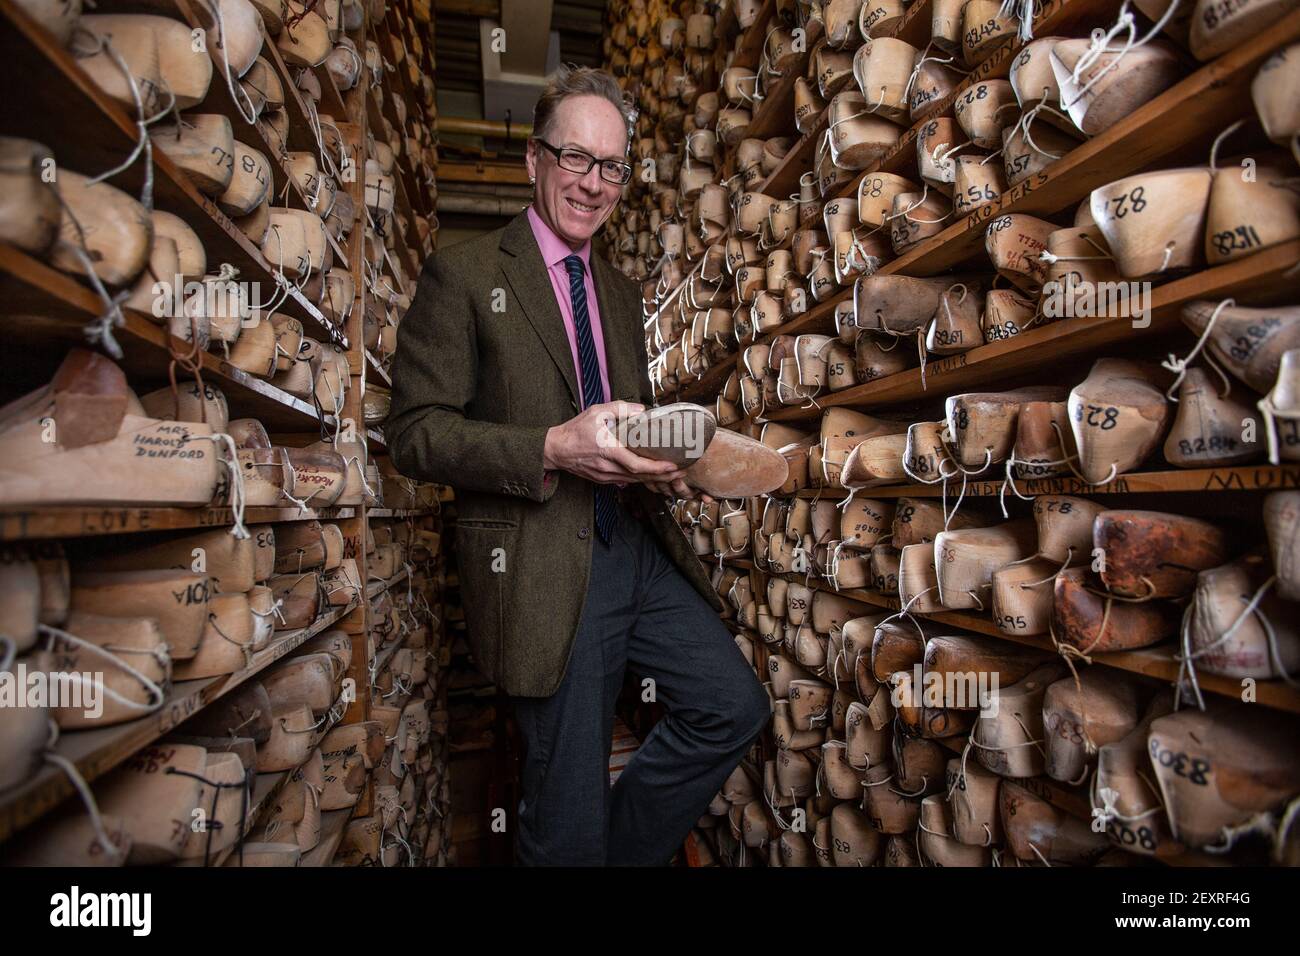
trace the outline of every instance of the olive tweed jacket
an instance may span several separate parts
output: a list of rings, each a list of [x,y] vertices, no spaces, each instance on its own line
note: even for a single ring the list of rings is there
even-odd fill
[[[544,480],[543,449],[546,431],[579,413],[581,394],[563,321],[544,262],[524,214],[502,229],[437,253],[425,262],[413,303],[399,326],[391,409],[385,430],[392,459],[399,471],[410,478],[452,485],[457,501],[456,552],[469,641],[480,669],[508,694],[534,697],[554,694],[564,675],[585,599],[594,544],[594,483],[557,471]],[[611,398],[652,405],[638,288],[595,254],[591,264],[603,328]],[[687,539],[667,513],[664,500],[637,485],[664,551],[716,610],[723,606]]]

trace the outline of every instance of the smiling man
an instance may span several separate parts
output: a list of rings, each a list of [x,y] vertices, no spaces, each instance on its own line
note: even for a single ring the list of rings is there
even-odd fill
[[[388,437],[393,462],[408,477],[453,485],[458,516],[455,548],[469,640],[479,667],[511,696],[525,746],[516,848],[521,863],[556,865],[661,865],[667,862],[769,717],[768,698],[716,613],[722,606],[699,561],[666,510],[663,493],[690,493],[675,465],[638,456],[610,440],[615,420],[651,404],[639,289],[591,251],[591,238],[611,214],[633,172],[627,157],[634,116],[613,76],[588,68],[561,68],[537,103],[526,165],[536,188],[532,206],[501,230],[440,252],[426,261],[411,308],[400,325]],[[667,710],[611,789],[608,770],[615,702],[627,669],[641,678],[644,696]]]

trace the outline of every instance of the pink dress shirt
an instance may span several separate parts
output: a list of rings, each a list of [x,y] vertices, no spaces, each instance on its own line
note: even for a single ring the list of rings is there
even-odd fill
[[[575,253],[539,216],[530,205],[526,213],[533,234],[537,242],[551,282],[571,349],[580,399],[582,394],[582,372],[579,360],[575,323],[569,289],[569,278],[564,259]],[[590,263],[591,242],[587,241],[576,253],[583,259],[588,314],[606,402],[611,396],[601,318]]]

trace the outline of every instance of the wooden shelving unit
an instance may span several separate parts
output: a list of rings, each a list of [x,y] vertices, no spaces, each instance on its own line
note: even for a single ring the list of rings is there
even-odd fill
[[[83,778],[90,782],[105,774],[200,711],[294,650],[311,638],[337,624],[356,609],[351,605],[329,611],[308,628],[279,632],[267,647],[255,653],[249,666],[225,677],[175,683],[162,707],[155,712],[132,722],[99,729],[71,732],[61,737],[56,752],[74,764]],[[72,784],[60,769],[48,765],[28,782],[0,795],[0,841],[5,839],[53,808],[74,792]]]
[[[270,36],[260,52],[282,84],[288,123],[286,142],[273,142],[269,127],[243,119],[216,59],[208,96],[194,111],[227,115],[236,139],[264,153],[271,167],[271,204],[309,210],[308,199],[288,171],[286,151],[310,151],[326,168],[315,129],[322,114],[336,127],[356,175],[337,183],[351,197],[355,218],[342,242],[329,237],[334,266],[351,272],[356,294],[345,321],[337,325],[294,288],[276,310],[301,321],[306,335],[345,351],[352,378],[338,418],[205,350],[198,355],[203,380],[225,394],[231,417],[261,421],[277,444],[304,445],[334,434],[341,425],[364,422],[363,399],[371,381],[392,387],[381,360],[362,344],[367,300],[403,292],[436,242],[436,220],[422,242],[415,217],[433,215],[422,157],[406,155],[415,130],[424,137],[426,90],[412,91],[402,70],[382,72],[384,109],[379,109],[367,66],[354,89],[340,91],[325,64],[308,69],[322,90],[318,106],[296,84],[301,70],[287,65]],[[371,719],[371,683],[407,642],[406,629],[371,657],[371,599],[403,582],[426,589],[441,556],[415,574],[409,566],[388,580],[368,582],[363,600],[325,609],[309,627],[277,633],[241,670],[223,677],[170,683],[163,707],[133,722],[63,734],[55,750],[90,784],[325,630],[340,629],[351,637],[353,697],[339,701],[312,738],[317,745],[332,726]],[[135,119],[105,95],[69,52],[12,0],[0,0],[0,26],[7,32],[0,77],[24,92],[22,110],[7,112],[1,133],[34,139],[50,148],[61,165],[88,175],[117,166],[133,150],[140,132]],[[86,283],[12,246],[0,243],[0,299],[4,302],[6,342],[32,356],[33,367],[52,370],[66,349],[85,345],[85,327],[104,313],[104,304]],[[107,181],[137,198],[151,173],[153,207],[175,213],[194,230],[206,250],[210,273],[229,263],[241,280],[258,283],[264,302],[278,289],[275,267],[232,221],[155,146],[150,167],[142,157]],[[232,507],[20,507],[0,505],[0,540],[10,544],[61,539],[69,549],[81,538],[230,527],[236,518]],[[405,230],[390,219],[393,234],[377,271],[363,261],[367,222],[365,171],[368,138],[385,136],[385,119],[402,139],[393,174]],[[439,509],[402,510],[362,504],[324,508],[249,507],[242,518],[250,526],[326,520],[337,525],[365,581],[367,525],[371,519],[398,522],[435,519]],[[147,314],[123,309],[124,321],[112,331],[122,353],[118,363],[137,392],[167,383],[172,355],[188,348]],[[4,841],[67,801],[75,789],[63,771],[48,763],[26,782],[0,794],[0,856]],[[383,22],[366,22],[347,34],[364,61],[367,41],[374,41],[390,63],[415,19],[409,0],[390,0]],[[97,13],[146,13],[170,17],[196,29],[213,30],[209,8],[202,0],[104,0]],[[354,809],[322,814],[321,840],[302,865],[329,865],[352,817],[373,813],[373,786],[369,781]],[[252,776],[244,837],[259,825],[291,771]],[[379,430],[359,428],[373,458],[386,453]],[[433,592],[432,630],[442,641],[442,598]],[[434,26],[425,20],[421,61],[428,64]],[[398,91],[407,104],[406,127],[399,125],[392,94]],[[437,777],[440,771],[420,777],[420,800]],[[208,862],[219,865],[235,854],[233,849]]]
[[[69,167],[88,174],[116,167],[135,146],[138,136],[137,126],[114,101],[110,100],[45,30],[37,25],[11,0],[0,0],[0,15],[16,38],[7,48],[8,55],[0,61],[0,79],[29,92],[23,115],[24,133],[48,146],[57,157],[67,157]],[[201,195],[163,152],[153,149],[153,194],[155,207],[175,213],[196,231],[214,263],[226,262],[238,269],[242,279],[260,281],[268,292],[276,287],[271,267],[262,254],[208,197]],[[316,334],[346,349],[347,339],[299,292],[293,290],[280,310],[300,320]],[[139,195],[144,182],[142,163],[138,161],[108,181],[131,195]],[[35,85],[29,80],[39,75],[44,81]]]
[[[965,391],[998,390],[1030,384],[1076,384],[1090,360],[1111,354],[1157,360],[1169,352],[1186,356],[1196,338],[1183,325],[1181,312],[1190,301],[1234,298],[1239,305],[1295,303],[1300,240],[1290,240],[1219,265],[1154,281],[1148,323],[1100,317],[1037,322],[1021,333],[953,354],[928,354],[918,363],[914,335],[897,342],[914,367],[835,391],[823,391],[801,404],[752,407],[730,428],[755,437],[766,422],[790,425],[816,438],[820,420],[828,409],[848,408],[910,421],[938,420],[945,398]],[[1265,60],[1300,40],[1300,12],[1292,11],[1215,59],[1201,64],[1184,56],[1184,78],[1099,134],[1085,139],[1054,162],[969,214],[950,214],[939,232],[881,263],[871,275],[929,276],[993,271],[984,248],[987,227],[1004,214],[1028,214],[1066,227],[1093,190],[1124,177],[1156,169],[1207,165],[1213,140],[1236,120],[1255,116],[1250,87]],[[1020,495],[1077,495],[1123,507],[1227,515],[1255,529],[1263,493],[1300,488],[1300,467],[1267,464],[1261,447],[1259,461],[1230,467],[1177,469],[1155,452],[1144,467],[1096,487],[1071,476],[1013,482]],[[814,79],[807,58],[769,82],[744,135],[749,139],[791,138],[790,147],[761,181],[743,188],[780,200],[798,198],[802,179],[812,172],[827,139],[829,109],[794,126],[793,89],[797,75]],[[744,349],[801,334],[836,335],[836,309],[854,300],[853,281],[814,299],[805,281],[806,306],[773,329],[724,344],[725,355],[693,360],[691,370],[680,370],[678,353],[670,355],[677,378],[657,394],[658,403],[693,402],[711,408],[728,379],[745,374]],[[917,138],[936,118],[952,116],[957,100],[985,79],[1007,79],[1027,42],[1013,35],[959,80],[953,90],[902,122],[897,141],[878,160],[824,188],[820,198],[855,200],[860,183],[878,172],[894,173],[919,185]],[[683,291],[702,266],[700,256],[680,260],[682,281],[667,284],[659,244],[629,252],[627,226],[615,220],[611,256],[646,282],[644,322],[652,365],[672,347],[684,352],[694,305],[682,306]],[[1025,512],[999,466],[931,485],[911,481],[856,490],[856,499],[945,498],[949,508],[959,497],[983,513],[996,513],[999,496],[1019,515]],[[1084,37],[1115,22],[1121,0],[1048,0],[1036,7],[1031,37]],[[860,589],[837,591],[816,573],[775,575],[746,559],[704,555],[706,568],[748,574],[754,595],[763,595],[767,579],[774,575],[858,602],[864,614],[899,611],[898,596]],[[1092,656],[1092,664],[1166,686],[1181,679],[1174,641],[1138,650]],[[916,615],[956,630],[1056,653],[1051,637],[1004,634],[986,613],[948,610]],[[930,44],[934,0],[913,0],[894,23],[872,35],[900,39],[948,64],[950,54]],[[1072,816],[1091,819],[1087,793],[1037,778],[1019,782]],[[1256,682],[1256,701],[1284,716],[1300,714],[1300,691],[1280,679]],[[797,26],[768,3],[736,48],[758,53],[774,25]],[[1212,698],[1241,700],[1239,680],[1197,673],[1198,685]],[[770,649],[730,613],[727,627],[753,644],[755,670],[765,674]],[[718,140],[717,182],[736,175],[736,150]],[[841,502],[847,489],[812,486],[789,498]],[[656,153],[682,142],[666,121],[654,129]],[[1160,861],[1173,865],[1209,865],[1223,860],[1192,852]],[[660,189],[679,185],[661,181],[654,190],[633,189],[647,219]],[[1233,152],[1267,148],[1248,128],[1232,141]],[[760,60],[719,53],[713,64],[755,68]],[[733,292],[709,306],[744,313]],[[773,742],[760,737],[759,762],[777,754]],[[630,78],[627,85],[644,96],[645,80]],[[760,244],[760,272],[772,248]],[[822,42],[810,30],[809,55]],[[669,95],[656,89],[652,108]],[[676,118],[676,103],[660,115]],[[1140,20],[1138,36],[1151,28]],[[682,101],[688,117],[695,105]],[[856,89],[855,77],[843,89]]]

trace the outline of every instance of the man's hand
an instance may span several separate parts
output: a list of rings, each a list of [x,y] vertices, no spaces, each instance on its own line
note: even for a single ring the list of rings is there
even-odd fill
[[[651,490],[659,494],[676,499],[693,498],[697,493],[682,477],[671,481],[662,480],[645,482],[646,486]],[[705,496],[700,496],[705,500],[713,500]]]
[[[549,428],[545,438],[543,463],[546,470],[563,470],[596,483],[643,483],[651,486],[686,487],[681,480],[685,472],[672,463],[641,457],[619,444],[616,431],[618,420],[644,411],[643,405],[619,401],[591,406],[564,424]]]

